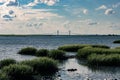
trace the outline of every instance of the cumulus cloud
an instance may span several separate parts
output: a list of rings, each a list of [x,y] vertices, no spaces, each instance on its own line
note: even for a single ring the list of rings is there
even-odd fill
[[[110,15],[115,13],[116,12],[112,9],[108,9],[105,11],[105,15]]]
[[[58,0],[34,0],[34,2],[32,2],[27,5],[26,6],[30,7],[35,6],[39,4],[45,4],[49,6],[52,6],[56,3],[60,1]]]
[[[55,3],[59,1],[60,0],[40,0],[42,4],[43,3],[46,4],[50,6],[54,5]]]
[[[103,10],[108,8],[104,5],[99,6],[101,7],[96,8],[96,10]]]
[[[88,10],[87,9],[83,9],[83,14],[88,14]]]
[[[18,6],[18,1],[16,0],[8,0],[3,4],[6,6]]]

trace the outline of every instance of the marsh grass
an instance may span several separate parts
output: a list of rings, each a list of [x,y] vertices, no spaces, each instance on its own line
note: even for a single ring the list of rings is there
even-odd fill
[[[88,56],[94,53],[99,54],[120,54],[120,50],[118,49],[107,49],[101,48],[97,48],[85,47],[87,48],[79,49],[77,55],[77,56],[79,59],[82,58],[86,59]]]
[[[62,50],[68,52],[76,52],[80,49],[87,47],[99,48],[103,48],[108,49],[111,47],[104,45],[96,45],[84,44],[73,44],[69,45],[64,45],[57,48],[60,50]]]
[[[116,40],[114,41],[112,42],[114,43],[120,43],[120,40]]]
[[[1,70],[2,73],[6,73],[5,74],[4,76],[3,74],[3,79],[5,75],[6,77],[7,75],[8,79],[9,80],[17,80],[15,79],[20,80],[33,80],[32,74],[33,76],[33,71],[32,67],[26,65],[22,65],[18,64],[20,65],[16,64],[11,64],[13,65],[6,66],[3,68]]]
[[[91,47],[96,48],[100,48],[109,49],[111,47],[104,45],[90,45]]]
[[[45,49],[41,49],[36,52],[36,56],[41,57],[43,57],[48,56],[49,50]]]
[[[49,57],[55,59],[59,60],[63,60],[66,59],[65,52],[61,50],[57,50],[53,49],[55,50],[51,50],[48,55]]]
[[[5,60],[1,60],[0,63],[0,69],[6,66],[9,66],[11,64],[16,64],[16,61],[13,59],[3,59]]]
[[[5,73],[0,72],[0,80],[9,80],[8,77]]]
[[[104,54],[91,54],[88,58],[88,63],[89,65],[102,66],[120,66],[120,54],[108,54],[110,55]]]
[[[120,47],[116,47],[115,49],[120,49]]]
[[[77,52],[79,48],[80,49],[83,48],[87,46],[91,46],[90,45],[78,44],[73,44],[69,45],[64,45],[57,48],[60,50],[66,51],[69,52]]]
[[[30,66],[33,68],[34,74],[48,75],[54,74],[58,69],[57,64],[58,64],[57,61],[50,58],[45,57],[41,57],[36,59],[31,60],[23,61],[19,63],[22,64]]]
[[[22,48],[18,53],[18,54],[29,55],[35,55],[37,50],[36,48],[32,47],[25,47],[27,48]]]

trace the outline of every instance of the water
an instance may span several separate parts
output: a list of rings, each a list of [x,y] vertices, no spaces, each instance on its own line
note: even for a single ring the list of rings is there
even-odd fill
[[[17,54],[17,53],[21,48],[30,46],[35,47],[38,49],[43,48],[51,49],[55,49],[62,45],[67,44],[102,44],[110,46],[112,48],[119,46],[120,46],[120,44],[115,44],[111,43],[115,40],[116,40],[120,39],[120,36],[95,36],[91,35],[87,36],[88,35],[84,36],[0,36],[0,60],[8,58],[13,58],[17,60],[18,61],[29,59],[32,59],[36,57],[32,56],[26,56]],[[61,69],[58,74],[60,75],[59,78],[63,80],[96,80],[116,80],[114,79],[120,80],[120,68],[118,67],[104,67],[92,68],[81,64],[82,61],[78,61],[77,59],[73,58],[74,59],[69,59],[59,66]],[[69,72],[66,70],[71,68],[74,68],[78,70],[74,72]]]

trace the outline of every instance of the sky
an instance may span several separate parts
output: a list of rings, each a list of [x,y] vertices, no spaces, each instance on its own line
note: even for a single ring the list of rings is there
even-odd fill
[[[79,34],[120,34],[120,0],[0,0],[0,34],[56,34],[58,29],[60,34],[68,34],[70,30],[72,32],[70,33],[74,35]]]

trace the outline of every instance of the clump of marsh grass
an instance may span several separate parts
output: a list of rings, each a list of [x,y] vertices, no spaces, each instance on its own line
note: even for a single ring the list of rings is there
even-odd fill
[[[57,65],[57,61],[47,57],[42,57],[35,59],[31,60],[23,61],[19,63],[22,64],[27,65],[32,67],[35,74],[47,75],[54,74],[58,69]]]
[[[66,58],[65,53],[64,51],[60,50],[51,50],[48,55],[49,57],[55,59],[62,60]]]
[[[91,46],[90,45],[78,44],[73,44],[69,45],[64,45],[57,48],[60,50],[66,51],[69,52],[77,52],[79,48],[80,49],[83,48],[87,46]]]
[[[112,42],[114,43],[120,43],[120,40],[116,40],[114,41]]]
[[[61,50],[69,52],[76,52],[80,49],[87,47],[100,48],[109,49],[111,47],[104,45],[96,45],[84,44],[72,44],[70,45],[64,45],[57,48],[60,50]]]
[[[35,54],[37,50],[36,48],[32,47],[25,47],[27,48],[22,48],[18,53],[18,54],[29,55],[35,55]]]
[[[36,56],[40,57],[44,57],[48,55],[49,51],[50,50],[45,49],[41,49],[36,52]]]
[[[9,80],[8,77],[5,73],[0,72],[0,80]]]
[[[13,59],[3,59],[5,60],[1,60],[0,63],[0,68],[2,68],[6,66],[9,66],[11,64],[16,64],[16,61]]]
[[[91,45],[91,47],[96,48],[100,48],[109,49],[111,47],[104,45]]]
[[[85,59],[90,55],[94,53],[99,54],[120,54],[120,50],[118,49],[107,49],[101,48],[97,48],[85,47],[87,48],[80,49],[78,50],[77,57],[80,58],[84,58]]]
[[[5,66],[5,67],[1,69],[1,72],[5,74],[6,75],[2,75],[3,77],[2,76],[3,80],[6,79],[7,76],[8,80],[17,80],[15,79],[20,80],[33,80],[32,74],[33,76],[33,71],[32,67],[25,65],[15,64],[11,64],[13,65]],[[4,79],[4,77],[5,77],[5,78]]]
[[[108,54],[110,55],[104,54],[91,54],[88,58],[88,63],[89,65],[102,66],[120,66],[120,54]]]

